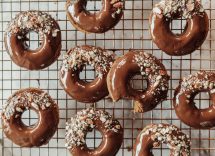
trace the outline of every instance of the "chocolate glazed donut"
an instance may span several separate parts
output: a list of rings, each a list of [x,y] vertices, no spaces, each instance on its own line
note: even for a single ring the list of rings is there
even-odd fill
[[[102,8],[99,12],[93,13],[90,12],[86,10],[87,0],[67,0],[66,6],[67,14],[67,15],[70,21],[73,25],[75,27],[81,31],[89,33],[103,33],[114,27],[120,20],[123,14],[123,13],[122,9],[124,4],[123,0],[102,0]]]
[[[162,1],[158,4],[156,6],[150,16],[150,30],[151,36],[154,42],[158,47],[160,49],[169,55],[176,56],[180,56],[190,54],[202,45],[206,38],[209,30],[209,22],[208,17],[206,13],[199,2],[195,0],[196,1],[190,4],[187,1],[184,8],[179,2],[175,4],[173,2],[168,4],[167,2]],[[174,34],[170,29],[170,25],[171,21],[180,17],[183,16],[187,21],[183,34]],[[179,12],[179,10],[180,9],[183,11]]]
[[[108,92],[106,80],[107,74],[114,60],[114,59],[113,55],[106,51],[101,48],[92,46],[85,45],[83,46],[79,46],[69,50],[65,56],[64,54],[64,58],[60,71],[60,81],[61,85],[68,94],[75,99],[81,102],[89,103],[93,103],[98,101],[108,95]],[[84,81],[79,78],[79,74],[83,69],[83,67],[88,64],[94,67],[97,75],[95,79],[93,81],[89,82]]]
[[[190,146],[190,141],[189,136],[186,135],[175,126],[174,125],[162,124],[153,124],[145,127],[139,134],[136,140],[136,142],[134,148],[134,155],[132,156],[154,156],[152,152],[153,147],[157,147],[161,144],[167,144],[167,145],[170,149],[170,156],[189,156],[191,155]]]
[[[66,146],[69,150],[72,155],[75,156],[115,156],[120,148],[121,145],[123,140],[123,129],[118,121],[112,118],[107,112],[100,110],[96,110],[92,108],[88,108],[77,113],[76,117],[70,119],[72,120],[68,122],[66,126]],[[100,144],[97,148],[93,149],[89,149],[86,144],[86,134],[94,129],[97,129],[100,133],[101,131],[102,139],[102,140]]]
[[[207,128],[211,128],[215,126],[215,106],[214,108],[215,102],[215,73],[211,72],[208,72],[202,71],[192,75],[191,75],[181,81],[175,92],[175,95],[173,100],[174,102],[174,107],[177,115],[181,121],[190,126],[196,128],[206,129]],[[207,108],[203,109],[198,109],[195,105],[194,99],[196,95],[200,93],[201,92],[208,92],[212,101],[212,105]]]
[[[131,51],[126,54],[115,61],[110,70],[108,74],[107,79],[108,88],[110,95],[114,102],[118,101],[121,98],[126,98],[136,100],[134,108],[134,112],[146,112],[151,110],[157,106],[162,100],[166,99],[168,90],[168,83],[169,77],[165,68],[163,64],[156,58],[150,54],[138,51]],[[147,89],[143,91],[139,91],[132,88],[129,82],[135,74],[140,74],[147,79]]]
[[[61,46],[61,34],[59,26],[57,22],[48,14],[43,12],[37,11],[26,11],[18,14],[9,24],[4,36],[5,44],[6,49],[12,60],[15,63],[19,66],[31,70],[38,70],[46,68],[50,65],[57,59],[60,54]],[[29,49],[28,45],[26,43],[29,39],[25,36],[32,31],[38,33],[40,38],[42,41],[41,45],[37,49],[33,50]]]
[[[27,89],[23,89],[16,92],[9,98],[3,107],[2,114],[2,123],[4,132],[6,136],[16,144],[22,147],[27,147],[40,146],[48,143],[56,131],[59,121],[59,113],[57,105],[48,94],[41,90],[36,88],[29,88]],[[33,125],[28,126],[23,123],[21,117],[24,111],[29,110],[29,109],[34,110],[38,115],[38,122]]]

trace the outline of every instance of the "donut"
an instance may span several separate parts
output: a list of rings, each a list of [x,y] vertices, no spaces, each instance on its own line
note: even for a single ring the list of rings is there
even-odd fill
[[[12,142],[22,147],[32,147],[37,146],[35,147],[41,146],[47,144],[54,134],[56,132],[59,121],[59,115],[58,106],[49,95],[45,92],[39,89],[35,88],[28,88],[26,89],[22,89],[14,93],[6,102],[3,107],[1,118],[2,118],[2,127],[5,134]],[[28,126],[23,123],[22,118],[22,114],[27,110],[32,110],[36,112],[38,116],[38,122],[32,125]]]
[[[13,62],[19,66],[31,70],[38,70],[43,69],[47,67],[53,63],[57,59],[60,54],[61,48],[61,34],[60,29],[58,24],[49,14],[39,11],[30,10],[32,11],[27,11],[17,14],[15,18],[9,23],[4,36],[5,47]],[[38,33],[39,37],[41,41],[40,45],[37,49],[33,50],[29,49],[29,46],[25,42],[29,40],[26,35],[32,31]]]
[[[114,58],[113,54],[110,53],[106,51],[99,47],[84,45],[82,46],[78,46],[69,50],[64,56],[60,71],[60,81],[61,85],[66,92],[67,93],[73,98],[80,102],[89,103],[93,103],[98,101],[108,95],[108,92],[106,80],[107,74],[112,64],[113,64]],[[94,67],[96,72],[96,76],[94,80],[90,82],[86,82],[86,81],[79,79],[79,75],[85,65],[90,65]]]
[[[188,135],[186,135],[175,126],[174,125],[164,124],[152,124],[147,126],[139,133],[139,134],[136,140],[136,142],[134,148],[134,156],[153,156],[152,150],[155,146],[156,147],[160,146],[160,144],[167,144],[170,150],[170,156],[190,156],[191,154],[191,150],[190,146],[191,146],[190,140]]]
[[[146,112],[151,110],[157,106],[162,100],[166,99],[168,91],[168,83],[169,77],[166,70],[164,66],[157,58],[150,54],[140,51],[131,50],[123,56],[116,59],[109,72],[107,78],[107,83],[110,96],[113,100],[115,102],[122,98],[132,99],[135,101],[134,106],[134,112]],[[133,89],[130,83],[131,78],[140,73],[147,82],[147,86],[146,90],[141,91]]]
[[[73,1],[75,0],[67,0],[66,4],[66,8],[67,16],[72,25],[79,30],[85,33],[103,33],[109,30],[115,26],[120,20],[123,14],[123,11],[122,11],[124,3],[123,0],[102,0],[102,9],[99,11],[95,13],[86,10],[87,2],[87,0],[79,0]]]
[[[116,120],[106,112],[102,110],[97,110],[92,108],[88,108],[86,109],[78,112],[76,116],[66,123],[66,136],[65,134],[66,143],[65,145],[73,156],[115,156],[119,149],[120,149],[123,139],[123,130],[119,122]],[[102,140],[100,144],[97,148],[93,149],[89,149],[87,146],[86,141],[86,137],[87,133],[92,131],[94,129],[98,130],[101,134],[102,136]]]
[[[192,75],[190,75],[182,80],[181,81],[179,85],[176,89],[174,95],[173,103],[176,113],[180,120],[191,127],[201,129],[211,128],[215,126],[215,106],[214,108],[215,102],[215,73],[213,72],[200,71]],[[194,103],[195,96],[202,92],[207,92],[209,95],[212,102],[212,105],[207,108],[204,109],[200,109],[195,106],[195,101]]]
[[[209,20],[207,14],[204,10],[199,0],[182,0],[184,1],[178,0],[163,0],[154,7],[149,19],[150,27],[150,31],[152,39],[159,49],[160,49],[169,55],[176,56],[180,56],[190,54],[200,47],[206,39],[209,29]],[[182,18],[186,19],[186,25],[182,34],[178,34],[173,33],[170,28],[170,24],[174,19]]]

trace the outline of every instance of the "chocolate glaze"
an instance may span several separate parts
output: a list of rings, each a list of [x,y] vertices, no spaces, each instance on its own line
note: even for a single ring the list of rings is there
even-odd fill
[[[176,88],[174,97],[173,102],[176,113],[180,120],[191,127],[204,129],[209,128],[211,128],[215,126],[215,109],[214,105],[215,97],[215,73],[211,72],[207,72],[203,71],[204,72],[199,72],[193,75],[191,75],[187,78],[184,78],[184,80],[180,82],[179,86]],[[212,100],[212,105],[207,108],[203,109],[198,109],[195,105],[194,99],[196,95],[200,93],[201,92],[208,92],[210,96],[211,102]]]
[[[124,4],[122,0],[102,0],[102,8],[99,12],[93,13],[90,12],[86,10],[87,0],[78,0],[75,2],[72,0],[67,0],[66,7],[67,15],[70,21],[73,25],[75,27],[81,31],[91,33],[103,33],[114,27],[120,20],[123,14],[123,13],[122,9]]]
[[[85,60],[81,60],[81,65],[76,70],[75,67],[71,69],[67,69],[63,64],[60,70],[60,81],[61,85],[68,94],[75,99],[81,102],[90,103],[96,102],[108,95],[108,91],[106,81],[107,74],[113,61],[113,57],[110,55],[104,56],[108,53],[106,51],[98,47],[89,46],[87,45],[83,45],[85,46],[76,47],[72,49],[67,52],[67,55],[72,55],[70,54],[75,53],[77,47],[79,51],[83,51],[82,55],[81,53],[82,58],[85,54],[87,55],[91,53],[92,51],[99,50],[99,54],[95,54],[96,57],[100,55],[101,60],[102,59],[106,58],[107,59],[105,63],[108,63],[106,64],[102,64],[104,63],[98,61],[98,59],[92,58],[90,59],[93,60],[99,63],[98,66],[97,67],[94,65],[96,71],[100,70],[100,75],[97,75],[95,79],[93,81],[89,82],[84,81],[79,78],[79,75],[82,70],[84,65],[88,64],[92,65],[92,61],[90,64],[90,62]],[[106,69],[101,69],[104,68]]]
[[[93,150],[89,149],[86,145],[81,148],[80,147],[78,148],[70,149],[70,151],[73,155],[74,156],[115,156],[120,148],[123,140],[123,129],[121,128],[119,133],[114,133],[110,131],[108,132],[107,133],[101,121],[97,120],[96,119],[95,124],[96,126],[98,131],[100,131],[102,135],[102,139],[101,143],[97,148]]]
[[[115,61],[108,74],[107,79],[108,88],[110,95],[114,102],[118,101],[120,98],[124,98],[133,99],[136,101],[135,104],[135,108],[134,108],[136,112],[146,112],[151,110],[156,107],[159,103],[167,97],[169,76],[168,76],[165,68],[161,62],[153,56],[149,54],[137,51],[131,51],[119,58]],[[147,89],[143,91],[139,91],[132,88],[129,82],[133,76],[134,76],[143,72],[145,72],[148,71],[150,76],[146,76],[147,82]],[[145,68],[142,64],[141,66],[143,67],[143,71],[141,71],[140,64],[139,66],[137,62],[135,62],[135,56],[140,59],[142,59],[141,63],[142,63],[146,60],[152,60],[152,62],[151,67]],[[158,83],[158,85],[154,87],[155,83],[153,78],[155,78],[160,75],[161,77],[162,84]],[[152,67],[157,65],[157,69],[155,69],[152,73]],[[139,53],[142,53],[142,56],[138,56]],[[148,57],[147,59],[143,57]]]
[[[92,82],[86,82],[80,79],[79,76],[80,71],[78,72],[79,71],[74,72],[72,71],[64,72],[66,71],[61,71],[61,77],[60,79],[61,85],[67,93],[68,94],[75,99],[81,102],[90,103],[96,102],[108,95],[107,85],[105,79],[106,81],[106,75],[108,74],[103,75],[102,79],[98,78],[99,77],[95,78]]]
[[[2,112],[2,123],[5,135],[16,144],[22,147],[27,147],[40,146],[46,144],[47,144],[54,134],[56,132],[59,121],[59,113],[57,104],[53,101],[49,95],[47,95],[48,101],[49,99],[50,104],[45,106],[45,104],[43,109],[39,105],[37,109],[35,106],[35,104],[31,103],[25,103],[19,102],[15,104],[14,108],[10,108],[15,110],[16,111],[12,114],[11,115],[9,119],[7,115],[6,116],[7,111],[6,107],[9,107],[10,102],[12,102],[14,98],[19,97],[19,100],[20,99],[24,98],[22,93],[33,94],[31,93],[41,95],[45,93],[41,90],[36,88],[30,88],[26,89],[23,89],[16,92],[9,98],[5,108]],[[22,121],[21,119],[22,113],[29,109],[34,110],[38,115],[38,122],[35,124],[30,126],[26,126]],[[19,110],[21,109],[22,111]]]
[[[154,42],[158,47],[160,49],[169,55],[175,56],[179,56],[186,55],[191,53],[201,46],[205,40],[207,36],[209,28],[209,21],[206,12],[199,13],[195,15],[193,15],[191,19],[187,19],[187,22],[183,33],[181,34],[175,34],[171,31],[170,26],[172,19],[167,19],[164,15],[152,12],[149,19],[151,36]]]
[[[93,149],[89,149],[85,143],[82,145],[77,146],[77,145],[69,149],[69,150],[73,156],[115,156],[120,148],[123,140],[123,129],[118,121],[114,119],[105,112],[107,118],[107,114],[109,116],[107,121],[105,122],[101,120],[102,116],[98,116],[91,118],[92,120],[92,125],[96,126],[94,128],[101,132],[102,138],[102,140],[100,144],[97,148]],[[91,128],[86,131],[83,131],[85,136],[84,137],[86,140],[86,136],[88,131],[92,131],[92,128]],[[107,127],[106,122],[108,122],[111,121],[111,128],[108,128],[108,125]],[[83,120],[82,120],[84,123],[86,118],[89,120],[89,118],[88,117],[84,117],[83,115]],[[118,127],[116,130],[115,126],[119,126]],[[74,128],[76,127],[72,127],[70,128]]]
[[[50,31],[58,30],[57,31],[54,37],[52,33],[45,33],[39,34],[42,33],[35,30],[27,29],[27,28],[16,33],[12,33],[11,31],[6,31],[4,36],[5,44],[6,49],[12,60],[15,63],[19,66],[30,70],[38,70],[43,69],[47,67],[53,63],[55,61],[56,61],[60,54],[61,48],[61,34],[59,26],[57,22],[53,19],[52,20],[53,24]],[[26,38],[26,34],[31,31],[33,31],[37,32],[42,40],[41,44],[36,50],[32,50],[27,47],[26,48],[25,42],[30,39]],[[19,14],[16,16],[18,17],[27,12],[23,12]],[[27,11],[30,12],[37,12],[35,11]],[[18,27],[15,29],[19,29]]]
[[[136,142],[134,146],[134,152],[133,156],[154,156],[152,152],[153,147],[158,147],[162,143],[168,144],[169,148],[170,146],[170,156],[180,155],[181,156],[190,156],[190,141],[188,137],[174,125],[162,124],[153,124],[145,127],[139,134],[136,140]],[[179,144],[179,148],[177,147]]]

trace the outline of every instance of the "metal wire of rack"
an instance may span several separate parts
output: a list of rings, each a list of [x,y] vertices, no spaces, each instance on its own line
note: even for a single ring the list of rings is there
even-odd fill
[[[125,0],[125,5],[124,16],[118,25],[113,29],[103,34],[85,34],[76,30],[67,19],[65,11],[65,0],[0,0],[0,82],[0,110],[2,109],[2,105],[11,94],[13,92],[21,88],[34,87],[38,87],[49,92],[49,93],[59,105],[60,111],[60,122],[58,130],[55,135],[50,141],[49,144],[38,148],[21,148],[6,138],[0,125],[0,155],[5,156],[49,156],[70,155],[64,146],[65,122],[79,110],[91,106],[87,104],[80,103],[69,97],[60,86],[58,80],[58,71],[62,60],[62,56],[52,65],[48,68],[40,71],[28,71],[17,66],[12,62],[7,53],[4,46],[4,32],[6,25],[15,15],[21,11],[30,10],[40,10],[50,13],[60,24],[62,35],[62,54],[72,47],[84,44],[99,46],[114,52],[116,55],[121,56],[130,49],[141,49],[150,53],[161,59],[171,76],[169,94],[167,101],[162,102],[157,108],[150,112],[142,114],[134,114],[132,111],[133,106],[132,101],[126,100],[121,100],[116,103],[112,103],[109,97],[91,105],[99,109],[104,109],[109,112],[120,121],[124,129],[124,140],[121,149],[116,156],[128,156],[132,155],[132,148],[139,131],[146,125],[150,123],[160,123],[162,122],[174,124],[190,135],[192,143],[192,156],[215,156],[215,129],[205,130],[192,129],[181,122],[177,117],[172,106],[172,101],[174,89],[178,84],[180,78],[196,72],[200,70],[206,70],[215,71],[215,21],[214,17],[215,13],[215,1],[211,0],[202,0],[202,3],[210,19],[210,30],[207,38],[204,44],[200,48],[190,55],[179,57],[171,57],[160,51],[152,41],[150,37],[148,27],[148,18],[153,6],[159,0]],[[96,131],[87,135],[87,143],[92,148],[98,146],[102,136]],[[206,94],[200,94],[195,101],[200,109],[207,107],[210,103]],[[174,20],[171,26],[172,30],[177,33],[182,33],[185,20],[181,19],[179,20]],[[94,70],[87,66],[81,74],[82,78],[90,82],[94,77]],[[162,146],[153,150],[154,155],[168,156],[169,150],[164,144]],[[23,121],[28,124],[33,124],[36,120],[36,115],[31,112],[27,112],[23,117]],[[102,4],[100,0],[88,1],[87,8],[92,11],[98,10]],[[134,88],[139,89],[144,88],[144,81],[142,77],[136,76],[132,82]],[[32,36],[29,46],[39,45],[39,38]]]

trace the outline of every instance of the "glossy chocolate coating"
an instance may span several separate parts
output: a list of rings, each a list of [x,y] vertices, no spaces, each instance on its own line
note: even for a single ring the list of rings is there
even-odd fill
[[[114,27],[120,20],[123,14],[122,7],[123,9],[123,2],[120,0],[114,1],[116,0],[102,0],[102,8],[99,12],[93,13],[90,12],[86,10],[87,0],[79,0],[75,1],[71,0],[67,0],[66,6],[67,16],[74,27],[75,27],[81,31],[91,33],[103,33]]]
[[[109,131],[107,133],[106,129],[103,124],[100,120],[95,120],[96,129],[101,132],[102,138],[101,144],[95,149],[93,150],[89,149],[86,145],[81,148],[82,147],[77,147],[73,149],[70,149],[70,152],[75,156],[115,156],[120,148],[123,140],[123,130],[122,128],[116,133]]]
[[[143,138],[142,137],[142,141],[144,144],[143,143],[140,151],[140,154],[139,155],[135,155],[136,148],[136,144],[137,146],[140,142],[140,136],[139,134],[136,140],[134,148],[134,152],[133,156],[154,156],[151,149],[153,149],[154,146],[153,145],[154,141],[152,140],[150,136],[147,136]]]
[[[195,79],[195,81],[194,82],[190,81],[187,89],[186,90],[182,90],[182,83],[183,83],[183,87],[185,83],[187,84],[188,82],[182,82],[179,85],[176,89],[173,101],[175,111],[180,120],[186,124],[192,127],[200,129],[204,129],[211,128],[215,126],[215,106],[214,108],[215,100],[215,94],[214,90],[215,78],[215,73],[211,72],[200,72],[198,73],[190,76],[189,79]],[[196,108],[194,100],[196,95],[200,93],[201,92],[208,92],[212,103],[208,108],[202,109]],[[201,84],[203,84],[204,85],[200,85],[202,81],[209,81]]]
[[[22,32],[14,33],[9,32],[11,31],[6,31],[4,36],[4,40],[6,49],[12,60],[15,63],[19,66],[30,70],[38,70],[43,69],[47,67],[57,60],[60,54],[61,48],[61,34],[59,26],[57,22],[53,19],[53,25],[51,29],[53,30],[57,30],[55,37],[51,32],[50,34],[46,33],[40,34],[42,41],[41,45],[36,49],[32,50],[27,47],[26,48],[25,42],[28,40],[26,36],[27,33],[35,30],[26,30]],[[20,35],[23,38],[19,38]]]
[[[9,120],[6,118],[5,113],[7,112],[2,111],[2,123],[5,135],[12,141],[16,144],[22,147],[32,147],[37,146],[35,147],[41,146],[45,144],[47,144],[54,134],[56,132],[59,121],[59,113],[57,104],[50,98],[52,97],[48,97],[51,102],[49,106],[44,109],[38,109],[40,110],[34,108],[33,104],[28,105],[28,108],[23,106],[25,104],[21,103],[18,103],[14,109],[17,107],[22,108],[23,112],[19,112],[17,111],[11,116]],[[21,117],[22,113],[29,109],[34,110],[38,115],[38,121],[37,123],[33,125],[27,126],[23,123]],[[16,92],[7,100],[10,101],[13,97],[18,96],[24,92],[32,93],[36,93],[40,94],[45,93],[41,90],[36,88],[30,88],[26,89],[23,89]]]
[[[161,124],[157,125],[154,124],[150,125],[149,125],[140,132],[136,140],[134,147],[134,152],[133,156],[154,156],[152,152],[152,149],[155,147],[159,147],[162,142],[166,144],[170,147],[170,156],[174,156],[178,154],[181,156],[190,156],[190,142],[189,138],[175,126],[166,124]],[[156,131],[155,127],[158,127],[156,126],[160,126],[161,129],[162,127],[162,131]],[[177,145],[178,143],[180,148],[177,147]],[[148,131],[147,133],[145,132]],[[183,140],[182,138],[183,136]],[[182,147],[183,145],[183,149]]]
[[[87,103],[91,103],[96,102],[108,95],[108,93],[106,81],[106,75],[108,74],[103,75],[102,79],[98,78],[99,77],[95,78],[92,82],[86,82],[82,80],[79,78],[79,74],[81,71],[71,71],[66,72],[62,70],[61,69],[60,78],[61,85],[67,93],[68,94],[72,97],[78,101]]]
[[[176,56],[180,56],[190,54],[202,45],[206,38],[209,30],[209,21],[206,12],[199,13],[195,15],[193,15],[191,19],[187,19],[186,27],[185,28],[183,33],[181,34],[175,34],[171,31],[170,26],[171,19],[167,19],[164,15],[152,12],[150,16],[150,21],[149,19],[150,26],[150,30],[151,36],[154,42],[158,47],[160,49],[169,55]]]
[[[161,90],[157,87],[152,86],[156,83],[151,81],[153,80],[148,77],[147,78],[147,89],[143,91],[139,91],[132,88],[129,82],[135,75],[140,74],[141,70],[139,65],[135,62],[134,63],[135,56],[140,52],[136,51],[130,51],[123,56],[117,59],[116,60],[112,66],[109,73],[108,74],[107,80],[108,88],[110,95],[114,102],[118,101],[120,98],[124,98],[133,99],[136,101],[135,104],[135,108],[134,108],[136,112],[146,112],[151,110],[156,107],[159,103],[167,97],[168,87],[168,83],[169,77],[165,68],[162,63],[151,55],[147,54],[154,59],[153,63],[159,67],[159,72],[162,72],[163,77],[165,78],[164,82],[165,88],[165,90]],[[152,73],[151,75],[152,77],[156,74]],[[150,66],[149,69],[150,71]]]
[[[73,156],[115,156],[120,148],[123,141],[123,129],[118,121],[111,116],[106,112],[102,110],[96,110],[93,108],[88,108],[90,109],[83,110],[77,113],[76,117],[75,118],[71,118],[71,122],[67,123],[66,130],[66,145]],[[90,149],[87,147],[86,140],[87,133],[92,131],[94,129],[98,130],[101,134],[102,135],[102,139],[100,145],[94,149]]]
[[[91,103],[96,102],[100,100],[109,94],[108,92],[106,80],[107,74],[110,68],[110,66],[105,66],[106,70],[102,70],[101,72],[101,76],[99,78],[98,76],[93,80],[91,82],[87,82],[83,80],[81,80],[79,76],[81,71],[82,71],[84,65],[88,64],[90,63],[83,60],[82,63],[82,67],[77,69],[78,70],[71,69],[67,70],[62,66],[60,70],[60,81],[61,85],[67,93],[68,94],[72,97],[78,101],[86,103]],[[80,50],[84,50],[87,52],[85,53],[90,53],[94,48],[98,48],[102,53],[107,53],[103,49],[96,47],[85,45],[84,46],[80,46]],[[74,49],[68,50],[68,54],[73,53],[74,53]],[[113,60],[110,56],[108,61],[111,63]],[[95,67],[95,70],[99,70],[97,69],[104,65],[101,64],[100,67]],[[105,56],[100,56],[103,57]]]

